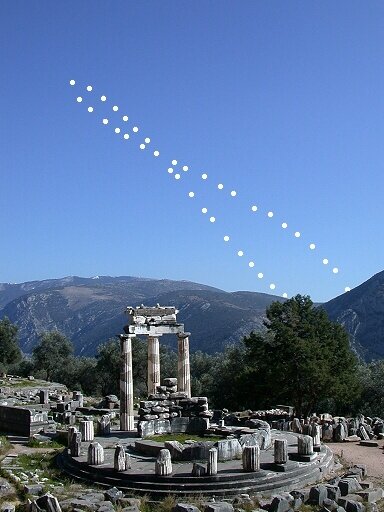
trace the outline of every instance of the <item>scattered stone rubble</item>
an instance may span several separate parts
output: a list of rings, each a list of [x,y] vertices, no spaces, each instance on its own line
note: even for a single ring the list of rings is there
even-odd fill
[[[313,416],[305,420],[296,418],[289,420],[278,420],[270,422],[272,427],[284,431],[291,431],[300,434],[308,434],[315,438],[317,434],[321,438],[323,442],[356,442],[360,441],[360,444],[367,446],[378,446],[376,440],[384,439],[384,420],[378,417],[372,418],[361,415],[352,418],[338,417],[333,417],[328,414],[323,414],[318,416]]]
[[[261,495],[240,494],[230,501],[225,499],[206,501],[202,497],[197,504],[180,502],[173,505],[172,512],[241,512],[245,511],[292,512],[300,509],[304,505],[312,505],[320,512],[378,512],[376,503],[384,497],[383,488],[373,487],[372,483],[366,480],[366,470],[364,465],[355,465],[343,474],[324,482],[307,488],[278,493],[266,498]],[[123,512],[139,512],[142,505],[142,500],[126,496],[115,487],[104,491],[98,491],[90,489],[85,490],[79,495],[61,500],[48,493],[29,501],[27,507],[27,512],[65,512],[80,511],[111,512],[117,509]],[[168,450],[163,450],[157,461],[159,467],[157,474],[170,475],[170,459]],[[202,476],[206,469],[196,462],[194,466],[195,476]]]
[[[213,412],[209,410],[208,401],[207,397],[193,397],[189,398],[186,392],[177,391],[177,378],[165,378],[162,386],[157,386],[155,394],[150,394],[147,400],[140,401],[138,428],[139,437],[146,437],[156,434],[181,432],[194,433],[204,433],[209,427],[209,420],[213,417]]]

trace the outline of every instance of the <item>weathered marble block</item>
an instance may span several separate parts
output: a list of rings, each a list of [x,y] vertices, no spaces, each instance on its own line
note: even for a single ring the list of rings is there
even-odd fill
[[[94,440],[94,426],[93,421],[89,420],[84,420],[80,422],[80,430],[82,437],[82,441],[88,442]]]
[[[82,436],[80,432],[76,431],[71,437],[71,443],[69,447],[70,448],[71,456],[75,457],[79,457],[81,454]]]
[[[275,464],[286,464],[288,459],[288,444],[286,439],[276,439],[274,442],[274,460]]]
[[[298,454],[301,455],[311,455],[314,453],[313,448],[313,438],[307,435],[303,435],[298,437]]]
[[[243,470],[246,472],[255,472],[260,470],[260,448],[257,444],[253,446],[245,446],[243,450],[242,455]]]
[[[169,450],[165,449],[161,449],[155,463],[155,474],[159,476],[167,476],[172,474],[172,467],[171,456]]]
[[[98,433],[101,435],[109,435],[111,430],[111,417],[107,414],[102,416],[101,417],[98,421]]]
[[[209,451],[209,455],[207,467],[207,474],[211,476],[217,474],[218,470],[218,452],[216,448],[211,448]]]
[[[126,465],[126,456],[124,447],[121,445],[117,445],[115,449],[114,456],[114,469],[119,472],[127,470]]]
[[[238,440],[239,439],[226,439],[218,442],[216,444],[218,451],[218,460],[227,460],[240,459],[243,453],[243,449]]]
[[[88,454],[87,460],[88,464],[93,465],[99,465],[104,463],[104,450],[102,446],[97,442],[91,442],[89,445],[88,450]]]

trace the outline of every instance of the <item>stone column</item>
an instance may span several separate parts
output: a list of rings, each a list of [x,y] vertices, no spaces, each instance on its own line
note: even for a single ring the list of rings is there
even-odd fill
[[[314,425],[312,429],[311,436],[313,439],[313,446],[316,447],[320,447],[321,445],[321,426],[319,425]]]
[[[160,386],[160,365],[159,342],[159,338],[152,336],[148,336],[148,379],[147,383],[148,391],[148,395],[157,393],[157,386]]]
[[[243,470],[247,472],[255,472],[260,470],[260,448],[257,444],[253,446],[244,446],[242,456]]]
[[[314,453],[313,448],[313,438],[307,435],[303,435],[298,437],[298,454],[301,455],[311,455]]]
[[[40,404],[48,404],[49,402],[49,391],[44,389],[42,390],[40,390],[39,394]]]
[[[190,333],[179,333],[178,336],[178,391],[187,393],[187,397],[191,397],[191,387],[190,370],[189,347],[189,337]]]
[[[133,397],[133,382],[132,359],[132,343],[130,335],[120,335],[120,346],[121,350],[120,361],[120,431],[134,431]]]
[[[101,435],[109,435],[111,430],[111,418],[109,414],[101,416],[101,417],[98,421],[98,433]]]
[[[285,439],[275,439],[274,444],[274,460],[275,464],[286,464],[288,459],[287,440]]]
[[[126,469],[126,463],[125,450],[123,446],[119,444],[118,444],[115,449],[114,456],[114,469],[119,472],[127,470]]]
[[[82,436],[80,432],[77,432],[72,435],[71,440],[70,450],[72,458],[73,457],[80,457],[81,453],[81,446],[82,442],[81,440]]]
[[[209,457],[207,467],[207,471],[208,475],[213,476],[211,475],[216,475],[218,471],[218,452],[216,448],[211,448],[209,451]]]
[[[102,446],[97,442],[91,442],[89,445],[88,450],[87,463],[91,465],[100,465],[104,463],[104,450]]]
[[[94,439],[94,426],[93,421],[89,420],[84,420],[80,422],[80,429],[82,440],[83,441],[93,441]]]
[[[68,428],[67,437],[67,445],[70,449],[72,443],[72,439],[73,437],[77,432],[77,428],[73,426],[71,426]]]
[[[157,458],[155,465],[155,474],[159,476],[167,476],[172,474],[172,467],[171,456],[169,450],[165,449],[161,449]]]

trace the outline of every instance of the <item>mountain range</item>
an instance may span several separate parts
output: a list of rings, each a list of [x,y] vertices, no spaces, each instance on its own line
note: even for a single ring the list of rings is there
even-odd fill
[[[211,353],[223,350],[227,344],[236,342],[253,330],[262,330],[266,309],[273,301],[285,299],[272,295],[248,291],[228,292],[205,285],[187,281],[160,280],[127,276],[118,277],[98,276],[91,278],[71,276],[63,278],[14,284],[0,283],[0,318],[6,316],[19,327],[19,338],[22,351],[30,353],[42,331],[57,329],[72,339],[77,355],[95,355],[98,345],[121,333],[127,321],[124,311],[129,306],[162,304],[176,306],[179,311],[178,320],[185,324],[185,330],[191,332],[191,350],[200,350]],[[367,360],[384,357],[384,271],[351,291],[321,305],[332,319],[343,324],[349,333],[352,347]],[[162,342],[176,349],[176,338],[163,336]]]

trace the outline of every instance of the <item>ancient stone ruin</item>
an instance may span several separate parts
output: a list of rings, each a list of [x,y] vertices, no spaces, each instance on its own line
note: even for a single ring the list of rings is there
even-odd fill
[[[191,397],[189,350],[189,333],[184,332],[184,325],[176,322],[177,311],[175,307],[162,307],[158,305],[154,307],[146,307],[142,305],[136,308],[128,307],[126,311],[129,318],[129,324],[124,328],[125,334],[120,334],[121,360],[120,387],[120,427],[122,431],[134,431],[133,394],[132,351],[132,338],[141,335],[147,336],[148,344],[148,375],[147,384],[149,397],[157,394],[160,386],[160,365],[159,338],[166,334],[176,334],[178,339],[178,386],[179,392],[183,393],[183,397]]]

